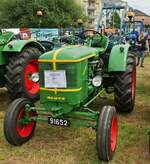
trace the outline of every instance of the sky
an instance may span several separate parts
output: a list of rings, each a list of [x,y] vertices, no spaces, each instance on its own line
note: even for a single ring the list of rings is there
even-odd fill
[[[123,1],[127,1],[130,6],[136,9],[138,9],[144,12],[149,15],[150,15],[150,0],[125,0]]]

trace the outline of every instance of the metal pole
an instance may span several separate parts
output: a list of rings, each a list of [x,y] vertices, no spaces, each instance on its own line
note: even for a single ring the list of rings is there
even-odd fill
[[[102,2],[100,6],[100,11],[98,19],[97,28],[98,33],[99,31],[99,29],[100,27],[103,14],[103,7],[104,3],[103,0],[102,1]]]

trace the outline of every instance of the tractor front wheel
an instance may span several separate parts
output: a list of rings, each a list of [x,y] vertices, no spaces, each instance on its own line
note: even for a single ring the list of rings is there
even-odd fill
[[[134,55],[129,53],[127,59],[126,70],[125,72],[121,72],[115,73],[115,77],[114,92],[114,96],[115,106],[117,111],[120,112],[128,113],[133,111],[135,102],[135,98],[136,80],[136,60]]]
[[[116,148],[117,140],[117,135],[118,127],[116,111],[114,107],[110,106],[104,106],[102,110],[97,123],[96,140],[96,144],[98,156],[100,160],[107,161],[111,160],[114,154]]]
[[[4,120],[4,134],[7,141],[11,144],[17,146],[21,145],[26,142],[30,139],[32,138],[33,134],[35,129],[36,123],[31,117],[37,116],[35,111],[31,111],[27,113],[25,109],[27,109],[24,107],[28,104],[29,106],[33,106],[33,104],[31,102],[24,98],[20,98],[15,100],[10,104],[10,105],[8,110],[5,115]]]
[[[5,74],[6,82],[6,86],[11,99],[19,98],[20,97],[24,97],[29,99],[32,101],[36,101],[39,97],[39,70],[38,59],[41,53],[37,48],[31,47],[26,47],[22,52],[11,57],[8,65],[6,68],[6,76]]]

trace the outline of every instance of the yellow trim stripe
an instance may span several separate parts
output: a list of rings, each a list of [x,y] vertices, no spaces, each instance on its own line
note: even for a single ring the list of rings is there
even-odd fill
[[[55,72],[57,68],[56,67],[56,61],[57,57],[62,50],[64,50],[64,48],[73,48],[80,47],[80,45],[69,45],[71,46],[67,46],[59,49],[55,51],[55,53],[53,55],[53,69]]]
[[[53,60],[55,61],[57,56],[59,53],[60,52],[64,49],[63,48],[59,48],[61,49],[56,50],[54,54],[53,55]],[[53,62],[53,70],[56,71],[56,62]]]
[[[56,58],[59,52],[60,52],[64,49],[63,48],[59,48],[61,49],[56,50],[54,54],[53,55],[53,60],[56,60]],[[56,62],[53,62],[53,71],[56,71],[57,67],[56,69]],[[57,89],[55,87],[54,92],[56,95],[57,93]]]
[[[37,61],[44,63],[48,62],[57,63],[57,62],[68,63],[80,62],[89,58],[96,56],[96,54],[91,54],[93,55],[90,55],[86,57],[80,59],[74,60],[48,60],[44,59],[46,60],[40,59]]]
[[[53,65],[53,71],[56,71],[57,69],[56,62],[55,62],[57,57],[62,50],[64,50],[65,47],[64,47],[62,48],[61,48],[55,51],[55,53],[53,55],[53,62],[54,60]],[[71,46],[67,46],[67,48],[73,48],[81,46],[79,45],[74,45],[76,46],[72,45]],[[54,91],[56,95],[57,93],[57,89],[55,87]]]
[[[55,89],[42,88],[41,86],[40,90],[43,91],[56,92],[78,92],[82,90],[82,88],[72,89],[61,89],[53,88]]]

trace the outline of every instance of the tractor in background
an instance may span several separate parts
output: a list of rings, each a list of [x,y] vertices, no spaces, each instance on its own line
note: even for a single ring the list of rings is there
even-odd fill
[[[130,45],[130,50],[134,52],[135,52],[139,49],[138,48],[136,45],[137,41],[138,43],[139,37],[141,32],[144,31],[144,23],[141,19],[141,21],[135,21],[134,18],[134,13],[132,12],[128,12],[128,18],[129,20],[124,22],[123,25],[123,29],[124,35],[126,39],[127,43],[128,41]]]
[[[0,87],[4,87],[4,85],[7,89],[11,99],[15,99],[21,97],[25,97],[33,101],[37,100],[39,97],[39,68],[38,59],[40,55],[44,52],[45,52],[45,48],[38,42],[34,40],[28,39],[30,40],[17,40],[13,32],[2,32],[1,30],[0,35]]]

